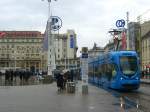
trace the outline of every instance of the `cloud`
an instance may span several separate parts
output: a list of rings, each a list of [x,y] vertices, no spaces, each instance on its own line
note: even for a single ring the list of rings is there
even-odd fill
[[[61,18],[63,22],[63,26],[60,31],[62,33],[66,32],[67,29],[74,29],[78,36],[78,45],[80,48],[84,46],[91,47],[92,47],[94,42],[96,42],[100,46],[104,46],[108,41],[111,37],[108,36],[108,32],[110,28],[115,28],[115,24],[116,20],[121,19],[125,19],[126,21],[126,12],[129,11],[130,15],[130,19],[131,21],[135,21],[138,15],[140,15],[144,12],[149,8],[150,1],[148,0],[74,0],[76,1],[68,0],[57,0],[57,2],[56,2],[52,0],[51,5],[51,10],[53,15],[61,17]],[[48,5],[47,0],[43,2],[40,0],[4,0],[0,2],[0,10],[1,14],[0,19],[0,30],[6,29],[15,30],[15,29],[38,30],[44,32],[44,31],[46,27],[46,23],[48,16]]]

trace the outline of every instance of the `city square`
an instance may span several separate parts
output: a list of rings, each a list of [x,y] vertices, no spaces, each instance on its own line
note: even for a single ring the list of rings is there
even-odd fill
[[[5,112],[71,112],[149,112],[150,108],[150,54],[150,11],[149,6],[150,2],[146,0],[140,1],[132,0],[134,1],[124,0],[122,1],[116,0],[109,1],[109,0],[96,1],[96,0],[91,1],[87,0],[80,1],[58,0],[32,0],[28,1],[24,0],[20,1],[12,0],[13,1],[5,0],[0,3],[0,9],[1,13],[0,20],[0,96],[0,111]]]

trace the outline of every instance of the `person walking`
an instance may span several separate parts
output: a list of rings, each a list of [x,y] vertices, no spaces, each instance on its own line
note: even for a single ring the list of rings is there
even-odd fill
[[[63,74],[59,73],[58,73],[56,78],[58,90],[61,90],[59,91],[63,90],[63,85],[64,79],[63,78]]]

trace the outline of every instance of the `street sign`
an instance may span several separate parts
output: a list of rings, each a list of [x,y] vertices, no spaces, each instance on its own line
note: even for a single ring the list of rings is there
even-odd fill
[[[121,19],[122,20],[117,20],[116,22],[116,26],[119,27],[124,27],[125,25],[125,20]]]
[[[59,30],[62,26],[62,20],[57,16],[51,16],[51,30],[55,31]]]
[[[88,58],[88,53],[82,53],[82,58]]]
[[[74,39],[73,35],[70,35],[70,48],[74,48]]]
[[[80,61],[81,59],[81,67],[82,81],[82,92],[83,94],[87,94],[88,92],[88,48],[86,47],[82,47],[82,52],[81,57]]]
[[[86,58],[81,58],[81,69],[82,77],[82,81],[84,85],[87,85],[88,81],[88,59]]]

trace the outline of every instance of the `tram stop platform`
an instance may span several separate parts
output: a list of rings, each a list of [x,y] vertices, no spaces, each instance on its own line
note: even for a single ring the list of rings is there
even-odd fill
[[[82,94],[81,86],[81,82],[78,82],[75,87],[75,92],[69,94],[66,90],[60,91],[59,92],[55,81],[51,84],[32,85],[20,86],[0,86],[0,108],[1,112],[120,112],[120,101],[113,96],[108,92],[103,89],[90,85],[88,85],[88,94]]]

